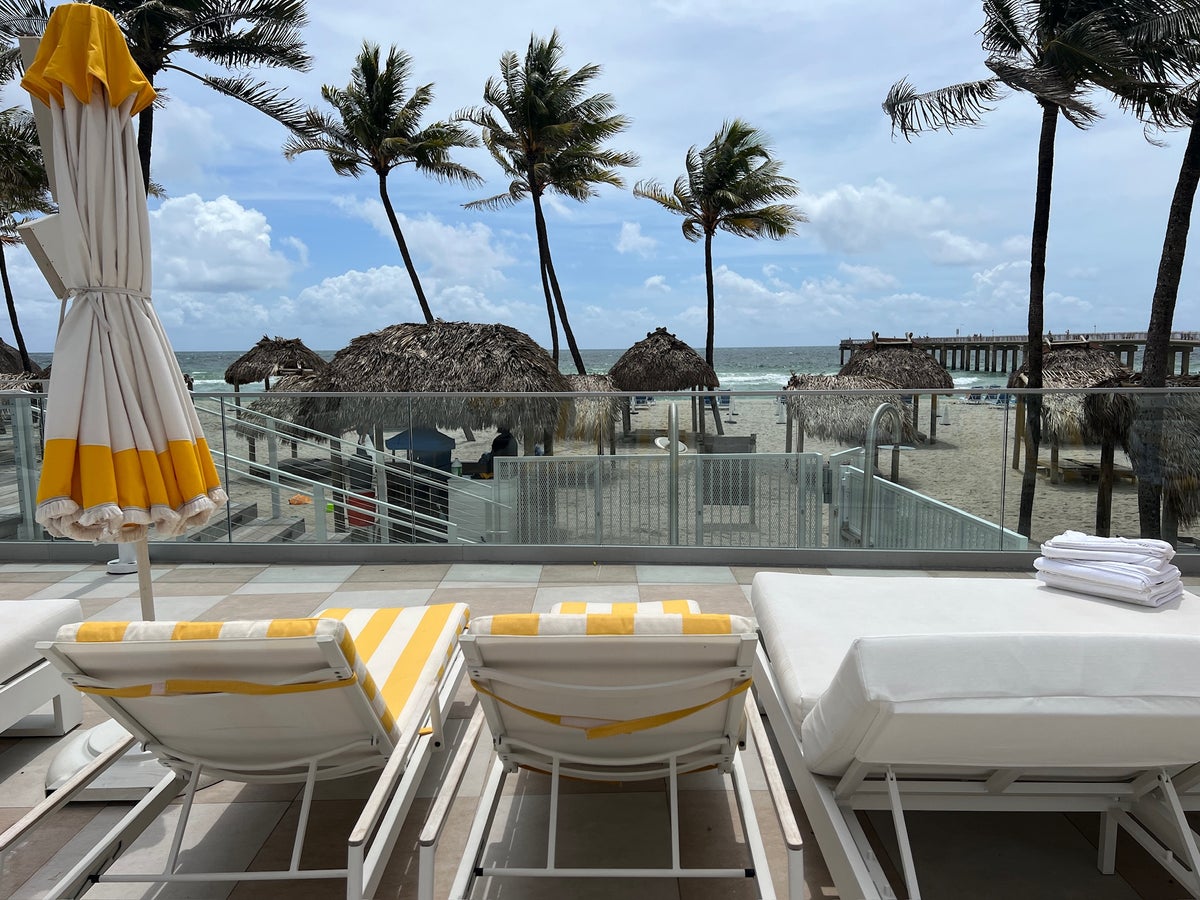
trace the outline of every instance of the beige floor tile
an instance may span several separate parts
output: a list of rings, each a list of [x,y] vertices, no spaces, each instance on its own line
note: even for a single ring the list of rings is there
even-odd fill
[[[632,565],[620,565],[591,563],[575,565],[543,565],[540,583],[542,586],[568,584],[633,584],[637,582],[636,567]]]
[[[531,612],[538,587],[532,585],[519,587],[505,586],[482,586],[472,585],[468,587],[442,587],[435,590],[429,602],[433,604],[442,603],[461,602],[469,604],[473,617],[506,613],[516,613]]]
[[[243,595],[226,597],[213,605],[205,613],[205,619],[212,621],[230,621],[250,619],[286,618],[307,617],[327,604],[329,592],[314,593]]]
[[[36,580],[6,581],[0,582],[0,600],[24,600],[45,589],[48,583],[60,583],[58,579],[48,580]]]
[[[215,564],[179,564],[156,580],[166,583],[202,581],[212,583],[242,584],[261,574],[267,567],[266,565],[234,566]]]
[[[368,582],[377,582],[389,584],[404,582],[406,587],[415,586],[408,583],[417,582],[423,586],[427,584],[434,585],[444,578],[449,568],[449,564],[417,564],[380,564],[360,565],[358,570],[345,579],[347,583]]]
[[[52,858],[59,848],[70,841],[101,812],[102,807],[93,803],[66,807],[11,849],[5,855],[0,872],[0,897],[10,898]],[[21,809],[0,809],[0,827],[9,827],[27,810]]]

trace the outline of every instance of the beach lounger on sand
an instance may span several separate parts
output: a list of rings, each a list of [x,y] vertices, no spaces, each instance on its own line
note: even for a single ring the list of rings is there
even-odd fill
[[[904,814],[911,810],[1086,811],[1101,813],[1098,868],[1113,873],[1118,828],[1123,828],[1149,851],[1192,896],[1200,896],[1200,853],[1183,811],[1200,805],[1189,789],[1200,783],[1200,599],[1190,594],[1157,609],[1071,594],[1017,579],[883,578],[758,574],[751,600],[763,636],[755,671],[755,689],[841,897],[896,897],[858,815],[863,810],[890,810],[895,836],[894,869],[902,871],[909,897],[920,896],[915,856],[938,856],[938,849],[910,844]],[[958,883],[959,896],[971,896],[971,885]]]
[[[35,649],[38,642],[51,639],[61,625],[77,621],[83,616],[79,601],[68,599],[48,599],[33,601],[0,603],[0,731],[9,736],[41,736],[62,735],[80,723],[82,714],[79,695],[61,679],[59,672]],[[52,712],[39,718],[33,715],[50,704]]]
[[[372,896],[433,748],[442,744],[442,712],[451,700],[463,670],[456,642],[469,613],[462,603],[400,609],[329,609],[312,618],[210,623],[138,622],[90,622],[62,627],[53,642],[38,645],[72,685],[89,696],[167,765],[171,771],[53,888],[52,897],[75,897],[89,882],[148,883],[315,879],[345,879],[348,898]],[[180,849],[195,790],[203,778],[250,783],[303,783],[302,807],[289,869],[278,871],[197,872]],[[346,868],[302,870],[300,856],[315,782],[379,770],[379,780],[348,840]],[[120,873],[118,857],[182,790],[186,793],[165,870],[154,874]],[[100,772],[114,754],[108,754],[26,817],[29,828]],[[5,846],[15,839],[10,831],[0,841]]]
[[[694,878],[757,878],[758,897],[775,896],[739,753],[743,743],[744,715],[757,640],[752,621],[733,615],[616,614],[499,615],[474,621],[461,641],[468,673],[479,694],[481,708],[459,753],[466,756],[483,716],[492,735],[493,759],[450,898],[466,898],[477,878]],[[561,778],[606,782],[634,782],[663,779],[667,782],[671,839],[658,868],[614,868],[563,865],[556,855]],[[680,843],[679,776],[714,768],[731,780],[748,857],[735,868],[703,868],[682,865]],[[494,822],[505,777],[521,768],[551,775],[545,865],[513,865],[514,832],[531,829],[515,805],[505,824]],[[453,767],[422,834],[421,899],[432,897],[433,855],[460,769]],[[799,836],[791,822],[789,842],[790,882],[797,898],[803,897]],[[504,881],[495,888],[520,896],[521,885]],[[776,796],[790,821],[790,809],[780,787]]]

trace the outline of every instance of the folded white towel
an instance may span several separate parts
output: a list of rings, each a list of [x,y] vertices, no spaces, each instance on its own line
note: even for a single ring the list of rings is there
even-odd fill
[[[1047,586],[1079,593],[1155,608],[1177,599],[1183,595],[1183,584],[1178,581],[1170,582],[1151,592],[1131,592],[1121,588],[1083,580],[1046,571],[1039,571],[1035,577]]]
[[[1168,563],[1161,569],[1153,569],[1116,562],[1098,563],[1049,558],[1044,556],[1035,559],[1034,567],[1040,571],[1069,577],[1085,582],[1102,584],[1133,592],[1150,592],[1164,584],[1180,582],[1180,569]]]
[[[1044,557],[1080,561],[1108,562],[1110,561],[1133,565],[1150,566],[1168,565],[1171,558],[1159,555],[1150,555],[1140,551],[1128,551],[1103,549],[1094,550],[1072,549],[1064,549],[1045,543],[1041,549]]]
[[[1158,556],[1170,560],[1175,552],[1169,543],[1160,540],[1113,537],[1106,538],[1086,534],[1081,532],[1069,530],[1052,538],[1042,545],[1062,550],[1100,550]]]

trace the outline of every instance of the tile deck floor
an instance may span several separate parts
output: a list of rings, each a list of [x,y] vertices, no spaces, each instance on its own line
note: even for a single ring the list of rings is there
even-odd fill
[[[456,601],[468,602],[474,615],[548,610],[558,600],[696,599],[704,611],[749,614],[748,594],[756,569],[742,566],[379,564],[357,566],[176,564],[153,567],[158,619],[258,618],[308,615],[326,606],[377,607]],[[1168,900],[1184,893],[1130,840],[1119,846],[1117,876],[1100,876],[1093,863],[1098,818],[1088,815],[916,813],[908,817],[924,895],[933,898],[1087,898],[1091,900]],[[561,801],[560,858],[564,864],[604,864],[580,853],[604,852],[623,864],[659,865],[667,807],[660,784],[626,786],[567,784]],[[248,786],[220,783],[200,791],[189,840],[203,857],[245,870],[286,864],[299,803],[295,786]],[[0,898],[42,898],[66,863],[106,831],[124,806],[79,803],[64,809],[1,862]],[[15,602],[58,597],[76,597],[90,620],[138,618],[137,576],[109,576],[101,565],[0,563],[0,600]],[[556,880],[479,883],[475,898],[739,898],[756,896],[752,883],[628,879],[598,883]],[[686,864],[741,865],[743,848],[732,801],[717,778],[701,773],[680,782]],[[319,785],[304,860],[304,867],[344,865],[345,838],[373,782],[363,777]],[[19,818],[43,796],[43,778],[61,739],[0,737],[0,831]],[[175,886],[99,885],[87,898],[233,898],[237,900],[332,898],[344,896],[344,883],[326,881]],[[548,778],[526,772],[510,779],[492,830],[511,850],[510,864],[522,858],[536,863],[546,841],[536,830],[548,812]],[[446,758],[431,764],[389,863],[378,898],[415,897],[418,836]],[[445,896],[461,854],[487,764],[485,737],[473,756],[442,841],[437,867],[437,897]],[[744,756],[777,891],[784,897],[786,866],[783,844],[753,751]],[[806,837],[805,865],[807,897],[838,897],[793,793],[793,806]],[[123,858],[128,867],[149,872],[165,857],[171,832],[152,827]],[[871,814],[865,822],[888,866],[897,858],[888,815]],[[470,711],[471,688],[465,687],[451,712],[450,733],[460,735]],[[917,575],[977,574],[981,577],[1030,577],[1022,573],[953,573],[940,570]],[[104,719],[85,699],[85,728]],[[1200,577],[1184,578],[1190,589],[1200,588]],[[511,835],[518,810],[523,833]],[[782,570],[826,574],[825,569]]]

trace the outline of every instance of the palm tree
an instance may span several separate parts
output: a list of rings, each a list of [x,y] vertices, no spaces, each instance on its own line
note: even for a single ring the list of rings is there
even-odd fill
[[[1142,368],[1141,386],[1149,388],[1165,388],[1170,357],[1169,346],[1195,196],[1200,178],[1200,83],[1195,80],[1200,61],[1196,59],[1200,41],[1200,5],[1184,0],[1175,8],[1136,26],[1130,35],[1142,70],[1142,79],[1134,85],[1118,87],[1117,95],[1122,104],[1155,129],[1188,128],[1189,134],[1169,212],[1152,301]],[[1162,410],[1153,397],[1145,397],[1139,405],[1139,415],[1135,425],[1144,448],[1144,473],[1160,472]],[[1138,498],[1140,530],[1143,537],[1162,537],[1161,481],[1153,477],[1138,478]]]
[[[1042,108],[1032,233],[1027,348],[1028,387],[1038,392],[1043,386],[1044,287],[1056,129],[1059,115],[1078,128],[1086,130],[1101,114],[1086,98],[1093,86],[1111,87],[1130,82],[1136,59],[1127,35],[1132,27],[1160,10],[1157,0],[1085,0],[1066,3],[1055,0],[984,0],[985,23],[980,29],[991,77],[918,94],[905,78],[892,85],[883,106],[896,130],[907,138],[926,130],[978,125],[982,114],[1009,89],[1031,95]],[[1030,536],[1037,469],[1035,463],[1041,439],[1041,396],[1033,392],[1027,402],[1026,463],[1023,474],[1018,532]]]
[[[743,237],[781,239],[796,233],[796,225],[807,221],[806,215],[794,206],[777,202],[797,194],[796,181],[780,174],[781,163],[771,157],[767,135],[736,119],[724,123],[711,142],[701,150],[692,145],[685,158],[686,175],[677,178],[670,193],[652,180],[639,182],[634,189],[634,195],[650,199],[683,218],[682,229],[684,237],[690,241],[704,240],[707,310],[706,363],[714,365],[715,305],[712,254],[712,238],[719,229]]]
[[[387,190],[387,175],[396,167],[409,162],[418,171],[444,181],[475,183],[483,181],[475,172],[450,160],[451,149],[479,146],[478,139],[458,123],[438,122],[421,129],[419,119],[434,97],[432,84],[416,87],[408,97],[407,86],[411,71],[411,57],[392,46],[384,66],[380,68],[380,46],[365,41],[351,72],[351,83],[343,89],[327,85],[322,88],[322,98],[336,110],[333,116],[310,108],[283,147],[288,160],[308,150],[325,152],[336,174],[359,177],[366,168],[376,172],[380,197],[426,321],[431,324],[434,319]]]
[[[604,149],[603,144],[628,127],[628,118],[614,113],[615,103],[608,93],[587,95],[588,84],[602,71],[598,65],[588,64],[571,73],[562,64],[563,51],[556,30],[548,40],[532,36],[523,61],[511,50],[500,58],[500,76],[487,79],[483,92],[485,106],[464,110],[457,115],[482,129],[484,145],[510,181],[507,192],[467,204],[467,208],[499,208],[514,205],[528,195],[533,203],[542,283],[550,325],[553,359],[559,361],[559,346],[555,310],[578,373],[587,374],[569,320],[550,250],[542,199],[547,190],[583,202],[597,194],[596,185],[624,186],[616,168],[635,166],[639,160],[634,154]]]
[[[54,210],[49,193],[42,155],[32,114],[19,106],[0,111],[0,275],[11,324],[24,369],[31,373],[36,371],[28,353],[19,324],[15,302],[9,279],[4,247],[21,242],[16,231],[19,215],[33,212],[48,213]]]
[[[225,69],[238,70],[264,66],[306,71],[311,65],[300,31],[307,23],[305,0],[95,0],[95,4],[111,12],[120,24],[135,61],[152,85],[163,71],[172,71],[193,77],[217,91],[248,104],[287,125],[296,123],[300,104],[283,96],[282,90],[244,74],[224,76],[202,73],[174,60],[186,54]],[[46,4],[40,0],[0,0],[0,37],[11,38],[28,34],[40,34],[48,18]],[[138,144],[144,183],[149,186],[155,105],[151,104],[138,115]],[[0,75],[16,64],[16,50],[10,45],[0,50]]]

